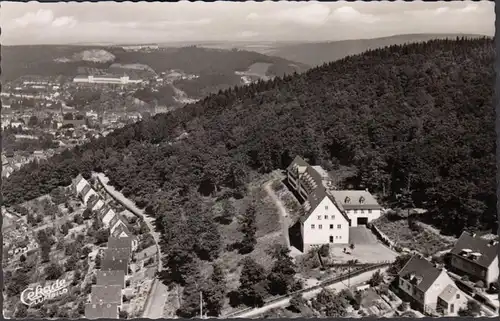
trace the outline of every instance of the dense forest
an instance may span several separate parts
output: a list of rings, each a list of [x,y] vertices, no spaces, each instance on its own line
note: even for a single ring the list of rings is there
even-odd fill
[[[187,282],[183,277],[192,273],[193,254],[204,260],[214,260],[220,250],[220,235],[211,227],[213,218],[200,200],[205,196],[241,198],[246,192],[245,185],[253,174],[286,167],[298,153],[314,164],[320,164],[332,171],[345,164],[357,169],[353,182],[382,196],[386,202],[394,202],[399,194],[409,195],[412,205],[428,209],[428,220],[445,232],[458,235],[465,229],[493,228],[496,222],[494,109],[492,105],[494,78],[494,50],[492,39],[439,40],[374,50],[317,67],[306,72],[226,90],[167,114],[161,114],[118,130],[109,135],[53,157],[45,163],[28,165],[4,182],[4,202],[11,205],[48,193],[58,185],[67,185],[81,171],[87,178],[92,170],[105,172],[113,185],[156,217],[165,244],[166,263],[178,278],[177,282]],[[175,139],[185,132],[184,139]]]

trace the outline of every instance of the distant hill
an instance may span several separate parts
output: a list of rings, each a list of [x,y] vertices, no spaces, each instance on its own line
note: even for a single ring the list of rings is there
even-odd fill
[[[180,69],[188,73],[201,75],[206,74],[221,74],[234,75],[234,71],[245,71],[253,64],[259,62],[272,64],[268,71],[273,76],[305,71],[309,66],[281,58],[267,56],[256,52],[239,50],[224,50],[192,47],[174,48],[166,48],[160,51],[146,52],[128,52],[119,47],[103,47],[48,45],[38,45],[36,46],[3,46],[1,50],[3,63],[1,79],[9,81],[25,75],[58,76],[73,76],[77,74],[78,67],[108,68],[112,63],[125,65],[134,64],[143,64],[149,66],[157,72],[173,69]]]
[[[276,46],[275,48],[266,50],[266,54],[276,56],[314,66],[320,65],[326,62],[335,61],[350,55],[359,54],[368,50],[380,48],[393,45],[399,45],[411,43],[420,42],[436,39],[454,39],[457,37],[476,38],[485,37],[481,35],[465,34],[405,34],[379,38],[367,39],[360,39],[339,41],[311,43],[287,44]]]

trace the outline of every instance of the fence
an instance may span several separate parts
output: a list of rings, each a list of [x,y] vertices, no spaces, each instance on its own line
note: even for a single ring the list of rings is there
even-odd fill
[[[393,241],[381,231],[373,224],[370,224],[370,228],[372,231],[377,237],[381,241],[386,245],[393,250],[395,250],[397,252],[401,252],[401,247],[397,244],[398,243]]]
[[[348,279],[370,271],[385,267],[390,265],[390,263],[379,263],[381,264],[376,264],[356,270],[350,272],[350,273],[334,278],[321,282],[321,284],[300,290],[284,295],[267,300],[265,300],[264,305],[268,305],[284,299],[289,298],[293,296],[298,294],[302,294],[316,290],[321,289],[327,286],[337,283],[342,282]],[[223,318],[233,318],[250,311],[254,309],[254,307],[251,307],[236,311],[220,317]]]

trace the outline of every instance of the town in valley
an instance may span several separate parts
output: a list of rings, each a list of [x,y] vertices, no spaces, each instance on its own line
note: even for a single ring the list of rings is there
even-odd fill
[[[381,3],[343,2],[208,3],[183,1],[176,3],[70,3],[2,3],[2,79],[1,106],[2,152],[3,317],[7,318],[79,318],[94,319],[364,317],[499,317],[499,241],[495,174],[494,74],[494,2]]]

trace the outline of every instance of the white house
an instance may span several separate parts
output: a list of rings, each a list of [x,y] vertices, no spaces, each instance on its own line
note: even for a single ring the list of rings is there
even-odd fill
[[[115,230],[121,226],[125,227],[128,230],[127,224],[126,224],[121,216],[122,215],[117,214],[110,220],[109,224],[110,230],[110,234],[114,234]],[[126,235],[124,236],[128,236],[130,235]]]
[[[304,201],[303,205],[304,213],[300,220],[300,227],[303,240],[304,252],[315,245],[330,244],[349,244],[349,233],[350,221],[341,205],[338,203],[330,192],[330,179],[326,171],[319,166],[311,166],[304,160],[301,157],[297,156],[287,169],[288,182],[300,200]]]
[[[75,178],[73,186],[74,186],[75,191],[75,194],[80,194],[83,190],[86,185],[89,185],[88,181],[84,179],[81,175],[79,175]]]
[[[487,240],[465,232],[463,232],[450,253],[451,255],[451,265],[454,270],[461,274],[467,274],[471,280],[482,281],[486,287],[498,282],[499,272],[498,252],[500,246],[498,240]]]
[[[420,310],[425,313],[435,313],[449,315],[456,315],[460,308],[466,307],[467,299],[463,292],[456,288],[455,283],[444,270],[436,267],[432,263],[415,254],[398,273],[398,286],[401,291],[417,305]]]
[[[344,209],[351,222],[351,226],[355,227],[359,225],[365,225],[369,222],[380,217],[382,208],[371,194],[366,190],[332,190],[331,193],[335,199]]]
[[[318,188],[310,195],[304,205],[305,215],[301,217],[301,233],[303,238],[304,248],[306,252],[312,245],[333,244],[347,244],[349,241],[349,221],[345,214],[338,208],[332,196],[326,193],[325,189]]]
[[[110,227],[110,223],[112,220],[116,215],[115,211],[112,209],[107,205],[106,205],[101,209],[101,213],[100,216],[103,224],[105,228],[106,228]]]
[[[97,211],[101,209],[104,205],[105,204],[103,200],[99,198],[96,203],[95,203],[91,209],[93,211]]]

